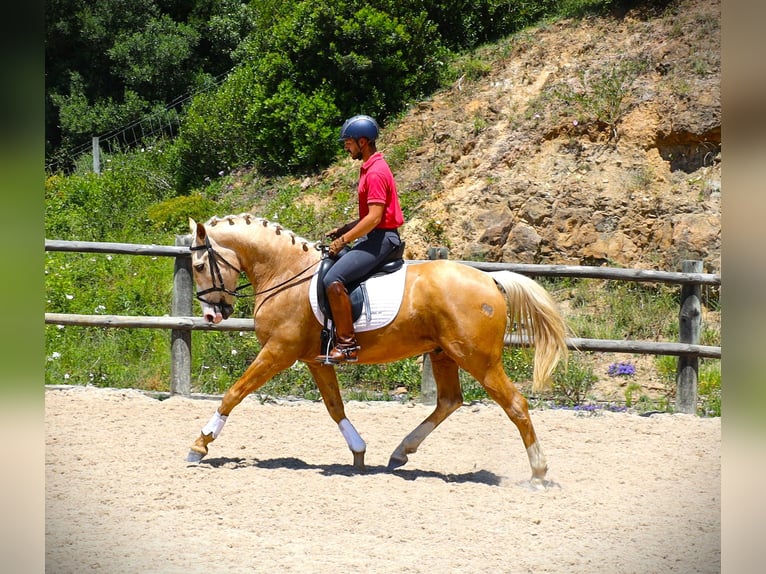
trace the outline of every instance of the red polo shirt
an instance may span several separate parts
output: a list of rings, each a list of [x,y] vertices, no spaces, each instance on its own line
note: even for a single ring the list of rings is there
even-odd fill
[[[396,185],[393,175],[387,163],[380,152],[376,152],[361,166],[358,190],[359,212],[360,219],[365,217],[369,212],[369,204],[383,204],[385,208],[383,217],[377,227],[381,229],[395,229],[402,225],[404,220],[402,211],[400,207]]]

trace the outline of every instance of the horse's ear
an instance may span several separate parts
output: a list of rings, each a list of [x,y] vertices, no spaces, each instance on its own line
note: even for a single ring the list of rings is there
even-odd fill
[[[204,242],[206,235],[206,230],[203,224],[198,224],[194,219],[190,217],[189,220],[189,225],[192,235],[196,235],[197,239]]]

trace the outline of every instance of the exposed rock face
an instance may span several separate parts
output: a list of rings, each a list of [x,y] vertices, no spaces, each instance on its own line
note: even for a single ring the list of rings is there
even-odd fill
[[[410,258],[425,259],[428,246],[447,245],[453,259],[618,266],[680,271],[682,259],[702,259],[705,272],[721,272],[721,206],[720,1],[689,0],[671,3],[668,8],[645,8],[614,17],[562,22],[521,34],[508,44],[505,56],[491,55],[495,64],[490,74],[474,82],[462,81],[413,109],[398,125],[385,133],[380,143],[383,154],[410,141],[421,142],[394,169],[402,194],[412,194],[423,201],[403,230]]]

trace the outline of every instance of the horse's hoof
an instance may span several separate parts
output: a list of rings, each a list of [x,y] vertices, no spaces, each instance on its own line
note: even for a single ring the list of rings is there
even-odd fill
[[[517,484],[529,490],[534,491],[543,491],[548,490],[554,488],[562,488],[559,484],[553,481],[538,477],[533,477],[527,481],[522,481]]]
[[[390,458],[387,466],[388,470],[393,470],[400,467],[404,466],[408,461],[408,457],[405,456],[400,458],[392,455]]]
[[[365,456],[365,452],[353,452],[354,462],[354,467],[361,471],[366,471],[366,468],[364,460]]]
[[[193,450],[190,450],[186,460],[187,462],[196,463],[200,461],[206,455],[204,454],[199,452],[192,449]]]

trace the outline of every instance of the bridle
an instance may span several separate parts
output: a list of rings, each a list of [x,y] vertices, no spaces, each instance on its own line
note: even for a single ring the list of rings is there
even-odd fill
[[[212,287],[202,290],[197,290],[196,295],[197,299],[212,306],[221,305],[221,303],[214,303],[206,300],[203,296],[213,292],[221,292],[236,297],[244,297],[249,295],[239,291],[252,285],[249,283],[239,286],[232,290],[228,289],[224,283],[219,263],[219,261],[235,271],[241,275],[243,271],[229,262],[212,247],[208,237],[205,237],[205,242],[203,245],[191,246],[189,250],[194,251],[207,250],[212,286]]]
[[[240,293],[240,290],[251,286],[250,282],[239,286],[232,291],[225,286],[218,261],[224,264],[241,275],[244,272],[228,261],[213,248],[208,237],[206,235],[204,244],[190,247],[191,251],[207,250],[212,286],[212,287],[202,290],[197,290],[196,295],[197,299],[212,306],[223,305],[223,303],[213,303],[206,300],[203,296],[213,292],[221,292],[236,297],[255,296],[289,287],[304,282],[307,278],[302,279],[294,283],[292,283],[318,263],[314,262],[292,277],[276,285],[252,294]],[[321,251],[326,250],[325,246],[317,244],[316,248]]]

